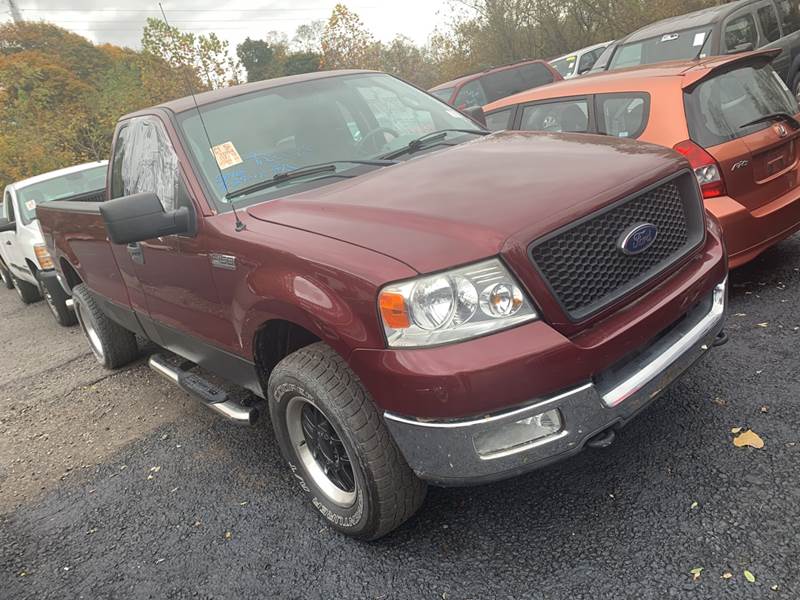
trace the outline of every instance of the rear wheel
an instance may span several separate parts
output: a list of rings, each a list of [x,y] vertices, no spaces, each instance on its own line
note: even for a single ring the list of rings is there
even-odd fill
[[[98,362],[110,369],[119,368],[135,360],[140,355],[135,335],[110,319],[98,306],[85,284],[79,284],[72,289],[75,313],[78,321]]]
[[[72,326],[77,323],[77,317],[74,311],[67,307],[66,301],[69,297],[63,289],[57,279],[53,278],[46,279],[40,276],[39,281],[40,292],[47,304],[57,323],[65,327]]]
[[[13,275],[11,275],[14,287],[23,303],[28,304],[40,301],[42,298],[38,286],[29,283],[20,279]]]
[[[7,289],[13,289],[14,285],[11,274],[5,267],[1,262],[0,265],[0,287],[4,287]]]
[[[281,450],[298,482],[314,508],[337,530],[360,539],[377,539],[398,527],[417,511],[425,498],[426,484],[416,477],[403,458],[362,384],[337,353],[323,343],[314,343],[288,356],[272,371],[268,386],[271,418]]]

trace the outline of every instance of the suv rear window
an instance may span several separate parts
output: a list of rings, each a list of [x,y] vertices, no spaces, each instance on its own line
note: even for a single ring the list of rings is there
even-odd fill
[[[542,64],[534,63],[498,71],[484,75],[481,79],[486,95],[487,103],[530,89],[554,82],[554,77],[550,70]]]
[[[778,112],[796,115],[800,110],[796,99],[769,65],[759,67],[749,66],[724,72],[700,83],[684,97],[687,120],[691,139],[706,148],[745,136],[770,126],[770,121],[742,127],[747,123],[764,116]]]
[[[706,45],[706,40],[710,27],[706,26],[662,35],[652,38],[619,46],[614,53],[609,66],[610,69],[615,69],[674,60],[685,60],[695,58]]]

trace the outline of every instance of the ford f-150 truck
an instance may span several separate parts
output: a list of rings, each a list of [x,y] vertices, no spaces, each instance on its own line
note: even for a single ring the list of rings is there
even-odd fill
[[[517,132],[491,134],[436,98],[388,75],[358,70],[288,77],[203,93],[122,117],[115,131],[108,180],[108,201],[95,204],[51,202],[37,209],[48,248],[74,301],[80,323],[99,362],[113,369],[137,358],[136,334],[171,352],[149,357],[152,368],[229,419],[251,424],[266,404],[281,452],[313,507],[338,530],[363,539],[379,538],[408,519],[422,504],[427,484],[468,485],[506,478],[612,441],[616,432],[720,339],[726,307],[727,266],[719,226],[704,211],[697,181],[685,158],[664,148],[597,136]],[[264,401],[246,406],[203,377],[209,371],[251,391]]]
[[[99,161],[66,168],[42,174],[11,184],[5,188],[0,216],[0,278],[7,289],[15,288],[21,299],[26,304],[45,299],[56,321],[64,327],[76,324],[76,317],[69,305],[70,299],[61,285],[57,282],[51,259],[45,246],[36,216],[36,207],[51,200],[95,202],[104,199],[107,161]]]

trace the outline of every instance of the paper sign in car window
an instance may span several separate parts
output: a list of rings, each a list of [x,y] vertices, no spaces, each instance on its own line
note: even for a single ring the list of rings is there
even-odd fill
[[[214,146],[211,150],[219,166],[223,170],[242,163],[243,162],[235,147],[232,142],[230,141]]]
[[[693,41],[693,47],[697,47],[703,45],[705,41],[706,32],[700,32],[695,34]]]
[[[673,41],[679,38],[679,34],[677,33],[673,33],[669,34],[662,35],[661,42],[668,42]]]
[[[28,211],[34,211],[36,207],[36,202],[33,200],[30,200],[26,201],[25,206]]]

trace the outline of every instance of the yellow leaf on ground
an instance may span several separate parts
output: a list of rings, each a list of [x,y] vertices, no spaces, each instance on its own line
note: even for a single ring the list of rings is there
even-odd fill
[[[726,580],[732,578],[733,576],[734,575],[730,572],[726,572],[722,574],[721,578]]]
[[[692,574],[692,579],[695,581],[699,579],[701,574],[703,570],[703,567],[696,567],[690,570],[690,574]]]
[[[733,441],[734,445],[737,447],[749,446],[758,449],[762,449],[764,446],[764,441],[760,436],[751,430],[747,430],[738,435]]]
[[[758,328],[759,327],[765,328],[768,327],[768,322],[765,322],[757,324]]]
[[[740,427],[735,427],[731,429],[731,433],[736,434],[740,433],[742,430],[742,428]]]
[[[756,579],[755,575],[748,570],[744,570],[744,575],[748,582],[753,583],[757,580]]]

